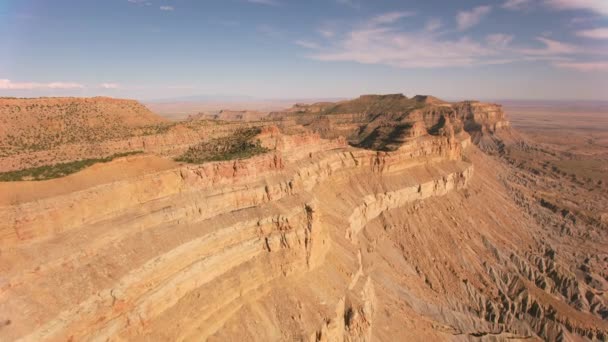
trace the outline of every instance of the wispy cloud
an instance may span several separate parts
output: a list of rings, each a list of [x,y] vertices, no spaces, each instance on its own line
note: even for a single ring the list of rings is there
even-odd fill
[[[488,56],[493,53],[479,44],[466,38],[453,41],[438,41],[424,36],[404,34],[397,34],[389,30],[376,29],[354,31],[350,33],[348,38],[337,47],[329,50],[316,53],[310,57],[318,60],[329,61],[353,61],[364,64],[380,64],[403,68],[431,68],[455,66],[466,66],[474,64],[482,56]]]
[[[585,72],[604,71],[608,71],[608,61],[604,62],[557,62],[552,64],[559,68],[572,69],[578,71]]]
[[[523,10],[528,8],[531,6],[532,2],[531,0],[506,0],[502,5],[501,7],[505,9],[514,10]]]
[[[402,18],[413,15],[411,12],[391,12],[371,18],[358,27],[335,39],[331,46],[320,46],[314,43],[315,51],[310,57],[314,59],[326,61],[352,61],[367,64],[381,64],[404,68],[429,68],[453,66],[465,66],[474,64],[483,56],[487,57],[496,54],[496,52],[484,46],[465,37],[454,40],[441,40],[435,35],[425,31],[415,32],[405,32],[392,25]],[[307,44],[312,48],[314,44]]]
[[[103,83],[99,85],[100,88],[107,89],[116,89],[120,88],[120,85],[116,83]]]
[[[527,10],[538,5],[543,5],[551,9],[558,10],[583,10],[602,15],[608,15],[608,0],[504,0],[504,1],[500,8],[517,11]]]
[[[544,0],[545,4],[552,8],[560,10],[585,10],[597,13],[603,15],[608,16],[608,0]]]
[[[460,11],[457,15],[456,19],[459,31],[465,30],[470,28],[476,25],[480,22],[483,17],[490,13],[491,9],[491,6],[487,6],[483,5],[485,6],[480,6],[476,7],[469,11]]]
[[[247,0],[247,2],[255,4],[266,5],[270,6],[274,6],[279,5],[279,2],[276,0]]]
[[[127,0],[128,2],[133,4],[142,5],[150,6],[153,4],[147,0]]]
[[[318,29],[317,32],[322,36],[326,38],[331,38],[335,36],[335,31],[330,29],[324,28],[322,29]]]
[[[437,18],[432,18],[428,20],[425,25],[425,30],[429,32],[432,32],[437,30],[442,27],[442,23],[441,19]]]
[[[505,33],[497,33],[486,35],[484,39],[476,40],[469,37],[449,38],[451,35],[438,34],[431,29],[440,27],[438,23],[427,24],[425,28],[413,31],[404,30],[397,22],[401,16],[391,13],[373,17],[349,30],[328,38],[321,43],[311,40],[300,40],[295,43],[310,50],[308,58],[324,61],[338,61],[385,65],[401,68],[429,68],[462,67],[502,64],[530,61],[569,62],[581,62],[580,58],[592,53],[578,46],[542,36],[535,37],[536,45],[514,45],[515,36]]]
[[[302,40],[299,40],[295,41],[295,44],[308,49],[319,49],[320,47],[321,46],[317,43],[310,41]]]
[[[576,32],[576,35],[582,37],[596,39],[608,39],[608,28],[597,28],[595,29],[583,30]]]
[[[568,55],[572,55],[580,53],[583,50],[579,47],[574,45],[544,37],[536,37],[536,40],[540,42],[543,46],[539,48],[528,48],[518,49],[518,53],[519,52],[526,55],[537,56],[545,56]]]
[[[13,82],[8,79],[0,79],[0,89],[5,90],[23,90],[46,89],[81,89],[85,87],[81,84],[70,82],[53,82],[49,83],[27,82]]]
[[[394,23],[403,18],[408,17],[414,16],[416,13],[412,11],[395,11],[393,12],[389,12],[375,16],[370,21],[370,25],[379,25],[390,24]]]
[[[165,5],[166,6],[160,6],[160,10],[165,11],[174,11],[175,8],[173,6],[169,6]]]
[[[574,17],[570,19],[569,25],[572,26],[583,24],[590,23],[597,20],[601,18],[601,16],[577,16],[579,17]]]

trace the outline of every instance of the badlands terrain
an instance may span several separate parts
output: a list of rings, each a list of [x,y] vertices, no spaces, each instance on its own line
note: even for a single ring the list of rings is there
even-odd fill
[[[269,112],[241,109],[191,115],[182,121],[167,120],[135,101],[104,98],[0,98],[0,341],[427,341],[458,340],[606,341],[608,337],[608,125],[603,107],[576,113],[568,108],[509,104],[507,114],[501,105],[472,101],[449,103],[430,96],[366,95],[353,100],[297,105],[285,110]]]

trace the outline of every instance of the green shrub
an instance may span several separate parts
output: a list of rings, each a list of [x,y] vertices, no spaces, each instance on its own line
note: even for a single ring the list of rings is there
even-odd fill
[[[256,127],[256,128],[239,129],[229,136],[220,138],[213,139],[203,142],[191,147],[183,154],[174,160],[176,161],[197,164],[213,161],[221,161],[239,159],[243,159],[268,152],[268,149],[262,146],[259,140],[255,139],[255,136],[260,133],[261,129]]]
[[[64,163],[54,164],[20,170],[5,172],[0,173],[0,182],[21,181],[39,181],[62,177],[72,174],[97,163],[105,163],[117,158],[142,153],[142,151],[130,151],[132,152],[119,153],[103,158],[87,159]]]

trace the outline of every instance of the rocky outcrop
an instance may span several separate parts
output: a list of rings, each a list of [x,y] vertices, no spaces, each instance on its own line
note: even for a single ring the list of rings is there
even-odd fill
[[[428,135],[453,136],[465,131],[471,135],[473,142],[486,151],[499,150],[503,145],[502,141],[510,136],[509,124],[500,105],[468,101],[456,103],[449,103],[430,96],[418,95],[410,99],[400,93],[391,95],[364,95],[357,99],[333,103],[319,103],[311,105],[297,105],[288,112],[271,113],[267,119],[285,130],[300,126],[319,134],[324,138],[346,137],[351,145],[376,150],[393,151],[422,136]]]

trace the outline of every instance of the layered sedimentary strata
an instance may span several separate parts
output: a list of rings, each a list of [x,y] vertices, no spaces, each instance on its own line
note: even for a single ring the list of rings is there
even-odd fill
[[[567,202],[552,198],[533,172],[510,160],[514,149],[525,146],[510,129],[500,106],[473,102],[450,104],[431,97],[365,96],[351,102],[296,107],[283,116],[277,114],[257,123],[208,124],[195,120],[171,130],[187,129],[194,137],[183,136],[183,146],[199,142],[197,124],[219,137],[237,128],[261,126],[256,139],[269,152],[246,159],[211,162],[198,165],[175,163],[159,152],[127,157],[62,178],[40,182],[0,183],[0,192],[11,196],[0,200],[0,340],[42,341],[85,340],[179,340],[198,341],[255,340],[354,341],[516,339],[547,340],[606,340],[608,336],[606,235],[600,222],[585,213],[567,209]],[[158,142],[158,149],[168,150],[170,142]],[[173,132],[153,137],[162,140]]]
[[[432,196],[438,196],[465,186],[472,173],[472,165],[454,159],[446,139],[431,142],[421,141],[418,147],[391,154],[380,153],[325,143],[316,136],[317,151],[309,150],[307,154],[295,153],[301,145],[315,139],[314,135],[300,138],[281,138],[277,152],[241,161],[213,163],[183,167],[100,185],[58,196],[1,208],[3,252],[0,256],[5,282],[2,287],[1,312],[11,313],[10,322],[0,332],[6,339],[84,339],[120,336],[131,339],[165,335],[166,339],[211,337],[248,301],[272,292],[275,285],[324,267],[326,255],[333,245],[333,235],[352,240],[363,225],[383,211]],[[323,201],[321,194],[347,188],[354,177],[373,178],[347,202]],[[342,297],[354,290],[373,293],[370,281],[343,270]],[[351,312],[352,301],[337,297],[334,312],[342,305],[351,318],[345,329],[355,329],[350,333],[358,336],[362,327],[355,327],[362,313]],[[340,223],[325,221],[332,209],[342,205],[351,218]],[[306,335],[315,334],[322,321],[311,320]],[[355,249],[352,241],[338,258],[348,258]],[[167,330],[166,323],[179,321],[180,329]],[[181,315],[194,309],[198,314]],[[459,144],[453,152],[459,154]]]
[[[107,157],[117,153],[138,151],[171,157],[175,157],[202,140],[228,136],[240,128],[278,126],[283,133],[302,135],[314,132],[326,139],[344,139],[352,145],[379,150],[394,150],[411,140],[428,134],[437,135],[449,135],[452,130],[456,133],[463,129],[470,133],[476,143],[483,138],[484,145],[492,147],[496,144],[491,138],[493,133],[507,127],[508,123],[499,105],[468,102],[451,104],[426,96],[418,96],[410,98],[397,94],[393,95],[364,95],[357,99],[335,103],[322,103],[311,105],[297,105],[287,111],[271,113],[265,116],[257,113],[254,121],[225,110],[233,121],[209,120],[204,116],[194,116],[183,122],[171,122],[157,116],[136,101],[105,98],[80,99],[75,98],[13,99],[0,99],[0,172],[50,165],[84,159]]]

